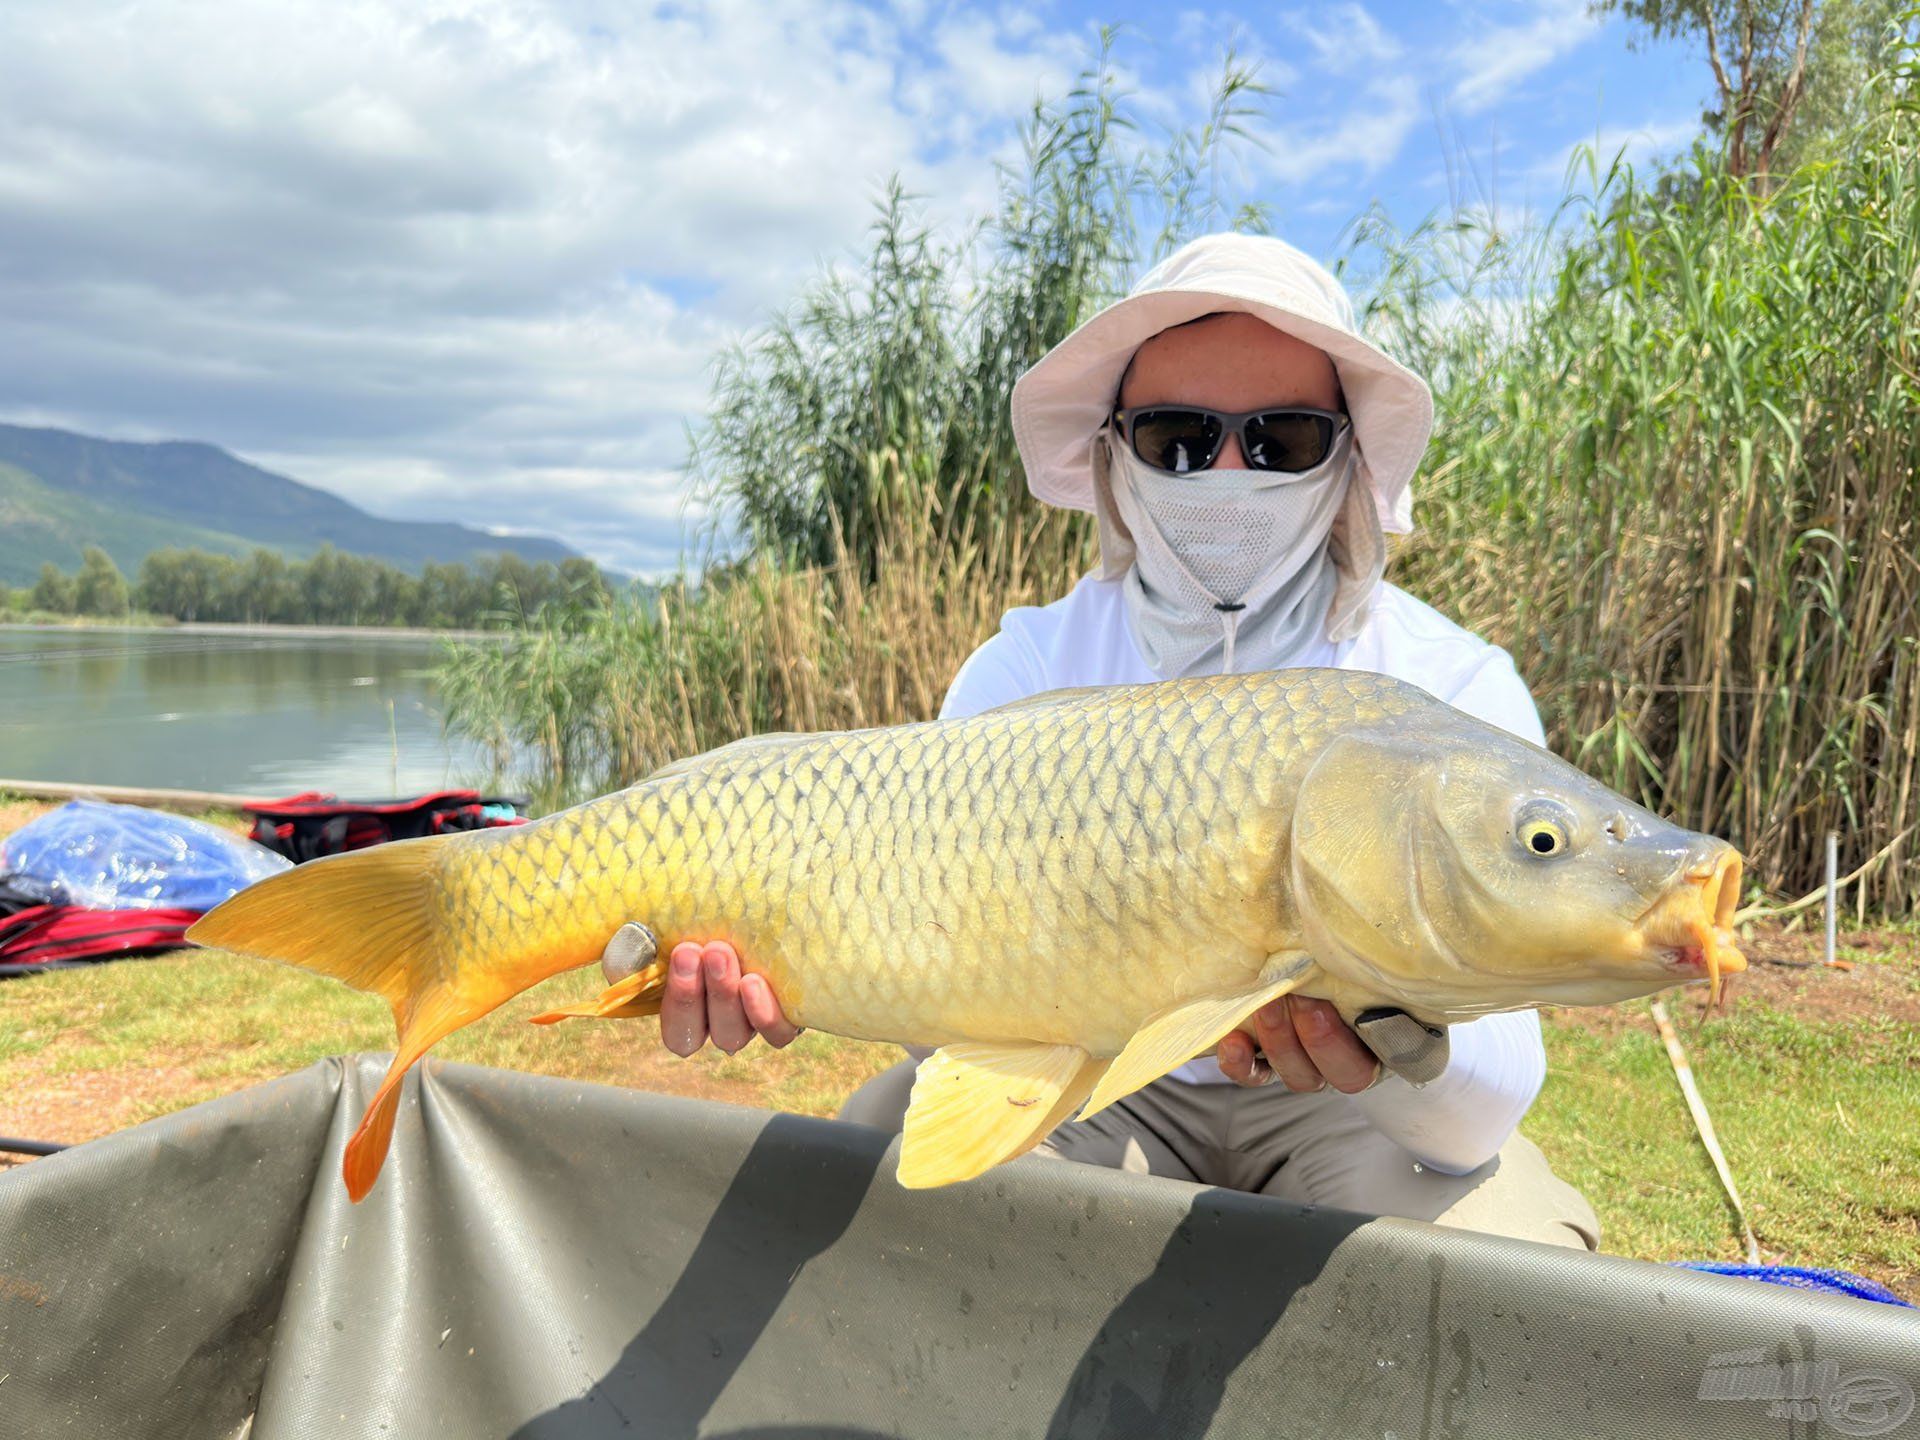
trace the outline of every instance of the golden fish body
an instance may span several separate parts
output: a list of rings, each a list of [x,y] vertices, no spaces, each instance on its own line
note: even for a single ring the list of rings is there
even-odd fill
[[[1360,672],[1320,671],[1288,684],[1268,675],[1226,686],[1200,681],[1069,696],[957,720],[809,737],[747,740],[529,828],[489,833],[452,858],[443,873],[441,903],[451,932],[500,939],[486,962],[511,981],[528,934],[542,935],[573,964],[596,957],[613,929],[630,918],[647,924],[665,951],[681,939],[732,941],[749,969],[764,973],[795,1023],[848,1036],[934,1046],[956,1040],[1021,1039],[1075,1044],[1111,1056],[1168,1000],[1251,980],[1275,953],[1299,945],[1285,874],[1290,791],[1321,740],[1336,727],[1401,713],[1419,694]]]
[[[644,923],[663,957],[677,941],[729,939],[797,1024],[854,1037],[945,1047],[924,1069],[908,1121],[903,1180],[941,1184],[1021,1152],[1091,1095],[1086,1114],[1210,1047],[1269,999],[1295,989],[1334,1000],[1347,1015],[1384,1003],[1439,1022],[1499,1008],[1620,999],[1742,963],[1723,935],[1739,865],[1725,845],[1666,826],[1547,754],[1457,712],[1412,686],[1363,671],[1298,670],[1049,694],[966,719],[821,735],[756,737],[673,765],[629,789],[521,827],[389,846],[304,867],[244,892],[194,928],[195,939],[323,970],[392,999],[403,1038],[389,1085],[436,1039],[547,976],[596,960],[620,924]],[[664,971],[660,959],[576,1014],[656,1014]],[[392,1121],[389,1087],[348,1155],[349,1187],[370,1187]],[[1566,840],[1559,885],[1536,847],[1544,825]],[[1621,853],[1574,859],[1575,839]],[[1544,904],[1548,919],[1513,923]]]

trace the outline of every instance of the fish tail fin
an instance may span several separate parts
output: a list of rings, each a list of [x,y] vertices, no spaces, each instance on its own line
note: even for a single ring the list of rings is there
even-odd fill
[[[343,1171],[352,1200],[361,1200],[375,1182],[390,1142],[404,1073],[439,1039],[488,1012],[541,976],[529,975],[525,984],[504,986],[485,971],[459,963],[462,947],[443,921],[433,882],[448,849],[467,837],[449,835],[395,842],[318,860],[253,885],[212,910],[187,931],[190,941],[303,968],[388,1000],[400,1037],[390,1069],[346,1149]]]
[[[366,1196],[377,1179],[389,1149],[405,1074],[437,1041],[495,1007],[491,1004],[475,1006],[450,1002],[444,993],[431,994],[403,1018],[401,1008],[394,1008],[400,1039],[388,1071],[344,1152],[342,1171],[351,1201],[357,1203]]]

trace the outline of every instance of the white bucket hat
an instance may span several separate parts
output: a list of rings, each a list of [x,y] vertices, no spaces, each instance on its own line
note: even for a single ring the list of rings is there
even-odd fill
[[[1430,437],[1434,412],[1427,383],[1359,335],[1350,299],[1331,271],[1277,237],[1224,233],[1195,239],[1146,273],[1127,296],[1088,319],[1018,378],[1011,395],[1011,424],[1032,494],[1046,503],[1095,514],[1100,523],[1104,576],[1123,574],[1132,557],[1132,543],[1104,491],[1106,429],[1126,367],[1141,343],[1168,328],[1217,312],[1247,312],[1327,353],[1335,367],[1351,420],[1357,458],[1355,491],[1370,496],[1379,527],[1367,538],[1348,522],[1334,539],[1345,569],[1371,571],[1376,582],[1385,557],[1378,532],[1406,533],[1412,529],[1410,483]],[[1355,604],[1336,603],[1335,631],[1350,631],[1366,598],[1356,587]]]

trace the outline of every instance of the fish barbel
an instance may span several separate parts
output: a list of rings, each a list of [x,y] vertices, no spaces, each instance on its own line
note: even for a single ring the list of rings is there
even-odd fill
[[[1742,867],[1731,846],[1659,820],[1556,757],[1387,676],[1304,669],[1050,693],[968,718],[848,732],[754,737],[668,766],[632,787],[520,827],[403,841],[321,860],[251,886],[198,921],[190,939],[328,974],[391,1002],[400,1036],[392,1066],[345,1153],[344,1176],[356,1201],[373,1185],[389,1142],[403,1073],[441,1038],[551,975],[595,961],[623,922],[640,921],[658,942],[650,963],[571,1014],[623,1017],[658,1014],[668,952],[679,940],[729,940],[797,1025],[857,1038],[940,1047],[920,1068],[905,1125],[899,1179],[917,1187],[965,1179],[1033,1147],[1060,1120],[1086,1117],[1211,1048],[1266,1003],[1290,991],[1331,1000],[1345,1017],[1392,1005],[1433,1026],[1526,1007],[1609,1003],[1746,967],[1729,931]]]

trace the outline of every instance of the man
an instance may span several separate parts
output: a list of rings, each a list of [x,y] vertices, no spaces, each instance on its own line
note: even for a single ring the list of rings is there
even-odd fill
[[[1091,318],[1019,379],[1012,396],[1013,426],[1031,490],[1040,500],[1096,515],[1103,565],[1053,605],[1012,611],[955,676],[941,714],[961,717],[1051,689],[1296,666],[1331,666],[1389,673],[1536,744],[1545,741],[1534,702],[1508,656],[1383,580],[1385,532],[1411,529],[1410,481],[1429,437],[1433,413],[1427,385],[1358,335],[1350,301],[1330,272],[1276,238],[1218,234],[1192,242],[1146,275],[1128,297]],[[1369,1023],[1365,1040],[1327,1002],[1287,996],[1220,1044],[1216,1061],[1197,1060],[1083,1123],[1063,1124],[1041,1148],[1057,1156],[1375,1214],[1392,1214],[1593,1250],[1599,1242],[1594,1212],[1515,1128],[1537,1094],[1546,1066],[1536,1013],[1493,1015],[1452,1027],[1436,1048],[1403,1015]],[[676,947],[661,1015],[664,1044],[685,1056],[710,1039],[731,1053],[757,1034],[780,1046],[795,1036],[763,977],[744,977],[728,945]],[[917,1061],[905,1061],[851,1098],[842,1117],[899,1129]],[[1397,1062],[1394,1074],[1377,1059],[1373,1043]]]

